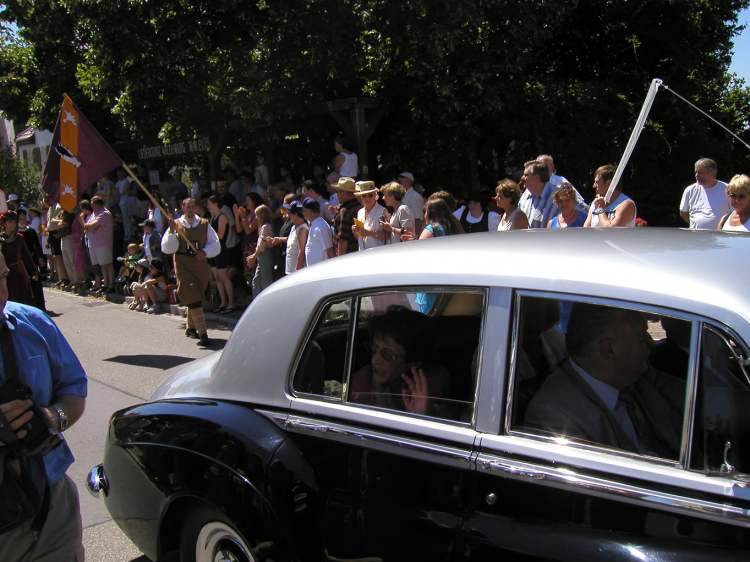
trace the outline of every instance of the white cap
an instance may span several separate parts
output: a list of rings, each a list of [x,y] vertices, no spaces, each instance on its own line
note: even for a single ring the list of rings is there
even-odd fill
[[[414,182],[414,175],[410,172],[401,172],[398,177],[403,177],[411,181],[412,182]]]

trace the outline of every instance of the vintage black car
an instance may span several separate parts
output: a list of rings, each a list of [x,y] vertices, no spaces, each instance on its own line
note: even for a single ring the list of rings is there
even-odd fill
[[[664,229],[571,230],[552,232],[527,231],[457,236],[366,251],[313,266],[271,285],[246,311],[224,350],[180,369],[159,389],[151,401],[113,414],[103,462],[89,474],[89,489],[102,495],[116,523],[154,561],[179,551],[182,560],[217,560],[656,561],[750,560],[750,247],[747,235]]]

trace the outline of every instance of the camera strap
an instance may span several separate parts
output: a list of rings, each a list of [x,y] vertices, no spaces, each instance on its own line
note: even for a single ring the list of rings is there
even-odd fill
[[[12,339],[12,331],[8,325],[8,319],[0,327],[0,349],[2,354],[5,377],[3,383],[9,385],[17,385],[20,381],[20,377],[14,343]]]

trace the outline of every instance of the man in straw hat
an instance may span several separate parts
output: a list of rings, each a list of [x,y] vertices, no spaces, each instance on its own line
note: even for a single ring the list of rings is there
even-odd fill
[[[336,254],[338,256],[358,251],[358,242],[352,230],[353,224],[358,212],[362,207],[360,203],[354,195],[356,188],[354,179],[347,177],[341,177],[333,186],[337,193],[339,204],[339,210],[334,219],[335,242]]]
[[[378,196],[378,190],[373,181],[360,181],[355,184],[355,190],[354,194],[361,202],[363,206],[357,213],[357,219],[353,228],[354,234],[358,237],[359,249],[363,250],[383,245],[385,242],[385,233],[382,227],[381,219],[386,217],[387,213],[386,209],[377,202]]]
[[[209,345],[203,306],[203,300],[210,280],[210,267],[206,259],[219,255],[221,248],[218,236],[207,220],[195,215],[196,201],[191,198],[185,198],[182,203],[183,215],[178,219],[172,220],[161,241],[161,246],[163,254],[174,254],[174,267],[177,280],[177,293],[180,303],[187,308],[187,327],[185,336],[199,338],[198,345],[205,346]]]

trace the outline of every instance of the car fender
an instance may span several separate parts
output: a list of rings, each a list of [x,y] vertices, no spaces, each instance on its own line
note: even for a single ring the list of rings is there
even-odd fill
[[[225,513],[251,543],[265,545],[264,549],[279,557],[281,551],[289,552],[298,534],[305,544],[298,544],[304,553],[314,537],[313,505],[318,494],[313,472],[301,456],[285,444],[288,438],[275,423],[246,405],[210,400],[164,400],[136,406],[115,413],[111,420],[104,464],[110,488],[104,500],[114,520],[142,551],[152,559],[176,546],[181,522],[193,502],[204,502]]]

